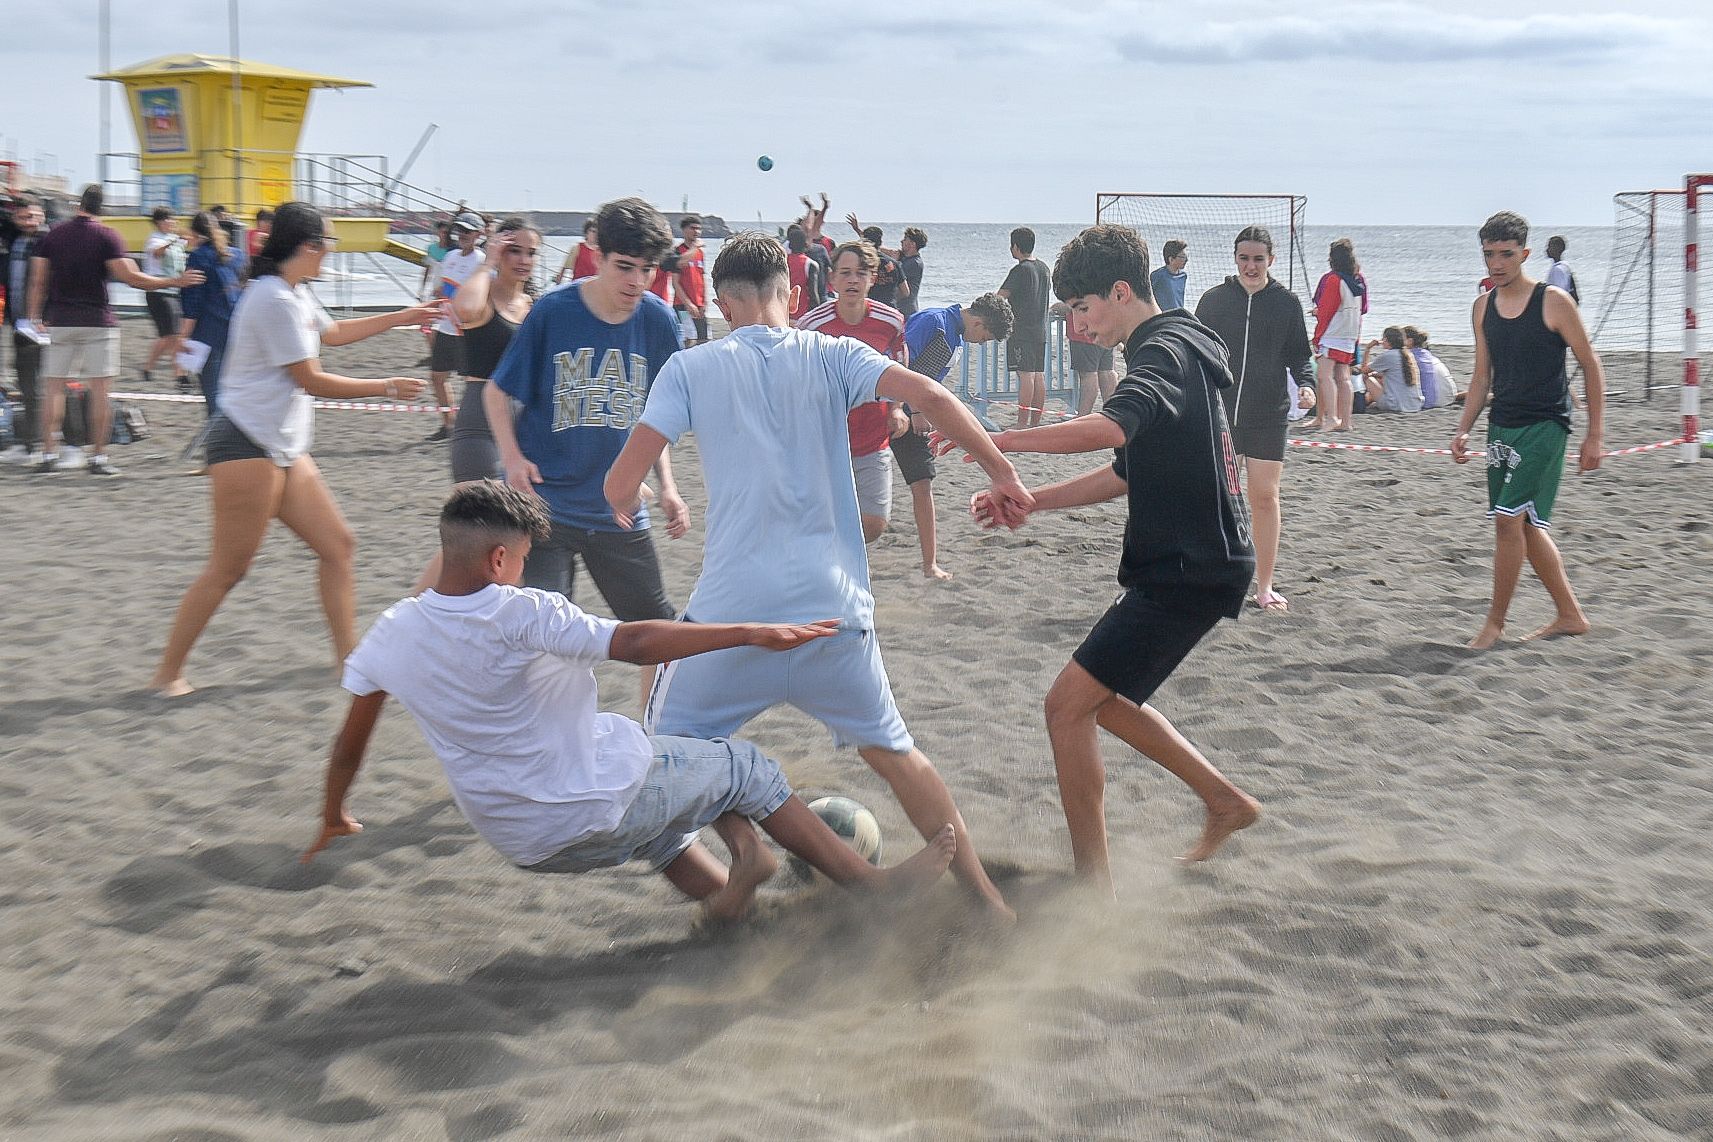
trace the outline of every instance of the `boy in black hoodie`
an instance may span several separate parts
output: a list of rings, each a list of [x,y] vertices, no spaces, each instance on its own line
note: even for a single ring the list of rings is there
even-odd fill
[[[1207,813],[1202,837],[1183,857],[1194,862],[1210,857],[1230,835],[1257,820],[1260,806],[1215,769],[1147,700],[1220,617],[1237,617],[1254,570],[1249,514],[1237,479],[1236,459],[1219,391],[1233,384],[1224,347],[1213,333],[1184,310],[1162,314],[1150,298],[1147,244],[1128,227],[1104,225],[1086,229],[1061,251],[1052,276],[1055,295],[1070,305],[1078,329],[1103,347],[1123,343],[1129,371],[1100,412],[1050,426],[1001,432],[993,438],[1000,451],[1066,454],[1114,449],[1114,461],[1076,478],[1036,490],[1034,510],[1069,508],[1128,496],[1128,515],[1118,579],[1125,591],[1095,626],[1055,681],[1046,699],[1046,719],[1077,871],[1108,893],[1112,891],[1104,811],[1104,772],[1096,727],[1104,728],[1182,779],[1203,798]],[[972,512],[985,528],[1022,522],[995,506],[984,491],[972,499]]]
[[[1289,604],[1274,587],[1274,575],[1282,524],[1279,494],[1291,401],[1285,375],[1288,369],[1299,385],[1313,385],[1314,367],[1302,302],[1269,274],[1274,258],[1272,237],[1266,229],[1252,225],[1239,232],[1234,241],[1234,258],[1239,272],[1201,295],[1195,313],[1225,343],[1236,384],[1221,390],[1235,448],[1243,460],[1245,484],[1253,518],[1256,565],[1255,605],[1265,611],[1284,612]]]

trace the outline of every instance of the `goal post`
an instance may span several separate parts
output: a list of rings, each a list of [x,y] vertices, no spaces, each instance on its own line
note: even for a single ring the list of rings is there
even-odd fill
[[[1642,399],[1651,400],[1653,390],[1672,388],[1677,379],[1656,372],[1655,353],[1671,353],[1670,347],[1682,333],[1677,321],[1684,304],[1680,261],[1685,225],[1685,191],[1681,188],[1618,192],[1613,198],[1614,220],[1611,257],[1599,308],[1589,329],[1591,342],[1599,349],[1642,352]]]
[[[1684,200],[1684,285],[1683,378],[1680,402],[1683,438],[1680,448],[1680,460],[1685,463],[1696,463],[1700,452],[1699,409],[1698,282],[1698,239],[1700,206],[1703,201],[1713,202],[1713,174],[1692,174],[1685,177]]]
[[[1237,233],[1251,224],[1265,227],[1273,237],[1275,253],[1274,277],[1303,298],[1312,284],[1304,252],[1307,196],[1291,194],[1183,194],[1098,192],[1095,204],[1095,223],[1122,224],[1137,229],[1149,243],[1151,268],[1160,265],[1160,249],[1167,240],[1180,239],[1188,244],[1186,298],[1193,309],[1194,299],[1233,272],[1232,245]]]

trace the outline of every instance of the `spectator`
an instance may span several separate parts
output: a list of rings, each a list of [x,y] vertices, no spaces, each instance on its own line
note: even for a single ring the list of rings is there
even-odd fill
[[[1580,295],[1575,276],[1570,267],[1563,259],[1567,246],[1566,240],[1561,236],[1553,235],[1547,242],[1546,253],[1551,262],[1545,281],[1547,285],[1557,287],[1565,291],[1574,303],[1580,304]]]
[[[1416,358],[1422,381],[1424,408],[1447,407],[1462,400],[1455,378],[1442,360],[1428,348],[1430,334],[1412,325],[1407,325],[1402,328],[1406,344]]]
[[[40,435],[44,453],[36,471],[50,473],[59,470],[58,446],[66,382],[77,379],[87,384],[86,416],[91,457],[87,469],[96,476],[118,476],[105,453],[111,427],[110,391],[119,370],[119,330],[106,289],[109,276],[142,291],[198,285],[203,275],[190,270],[173,279],[144,274],[127,254],[119,234],[98,221],[105,197],[98,183],[84,187],[76,216],[42,238],[32,253],[27,293],[32,323],[51,326],[51,342],[44,353]]]
[[[43,348],[37,340],[16,326],[34,310],[29,296],[30,260],[40,241],[46,235],[43,210],[39,200],[23,196],[14,203],[4,250],[0,250],[5,266],[5,298],[4,323],[13,326],[14,367],[23,409],[23,421],[15,425],[15,435],[23,448],[25,463],[40,464],[40,374]]]
[[[860,240],[867,242],[875,250],[878,260],[873,283],[869,290],[869,299],[896,309],[900,288],[905,282],[903,272],[895,256],[896,252],[886,249],[883,244],[884,235],[882,229],[876,226],[863,227],[854,212],[847,215],[847,221]]]
[[[270,209],[261,207],[255,215],[255,224],[246,237],[247,243],[245,253],[246,260],[255,257],[265,243],[271,229],[275,213]]]
[[[812,256],[809,236],[801,225],[793,224],[786,231],[787,262],[793,301],[790,316],[794,322],[810,310],[820,305],[826,298],[826,278],[819,261]]]
[[[450,440],[454,414],[451,405],[450,379],[453,372],[463,370],[463,341],[459,327],[449,309],[433,324],[434,337],[431,349],[430,378],[435,399],[441,410],[442,424],[426,439],[433,444]],[[485,254],[476,245],[486,226],[485,220],[474,211],[463,211],[451,223],[458,245],[440,260],[438,296],[449,303],[467,276],[482,269]]]
[[[675,308],[684,342],[687,347],[707,341],[705,254],[701,241],[702,221],[698,215],[688,214],[680,218],[679,227],[683,239],[674,250],[677,259],[676,288],[678,303]]]
[[[1402,413],[1420,412],[1424,405],[1422,375],[1417,358],[1406,347],[1403,329],[1393,326],[1382,331],[1386,348],[1376,353],[1381,341],[1371,340],[1364,351],[1363,362],[1357,370],[1365,379],[1365,401],[1355,410],[1369,412]]]
[[[454,247],[451,237],[451,222],[441,222],[436,225],[434,238],[425,249],[424,273],[418,289],[418,298],[426,301],[435,293],[435,285],[439,280],[440,262]]]
[[[188,268],[200,272],[204,278],[203,284],[186,288],[181,296],[185,320],[184,337],[207,345],[210,352],[198,373],[207,416],[212,417],[218,406],[219,380],[228,339],[230,320],[240,292],[236,256],[228,244],[225,231],[218,226],[210,212],[203,211],[192,218]]]
[[[1039,426],[1045,407],[1044,371],[1046,344],[1046,320],[1051,291],[1050,274],[1044,263],[1033,257],[1036,237],[1032,228],[1018,227],[1010,234],[1010,254],[1017,262],[998,291],[999,297],[1008,301],[1014,316],[1013,330],[1007,342],[1007,367],[1018,375],[1019,391],[1016,428]]]
[[[1329,246],[1329,271],[1320,279],[1313,294],[1316,313],[1316,326],[1312,341],[1318,355],[1316,371],[1319,390],[1316,419],[1304,428],[1326,427],[1333,431],[1348,431],[1355,398],[1350,375],[1361,330],[1362,315],[1368,310],[1368,291],[1350,238],[1339,238]]]
[[[1180,239],[1171,239],[1164,243],[1161,250],[1163,260],[1162,265],[1154,270],[1150,277],[1150,284],[1156,305],[1163,310],[1186,307],[1187,261],[1187,243]]]
[[[591,216],[585,221],[582,231],[582,240],[573,252],[569,252],[554,280],[556,285],[566,280],[568,272],[572,281],[593,276],[598,267],[599,251],[596,239],[596,216]]]
[[[920,304],[920,293],[924,267],[920,252],[928,243],[927,235],[921,228],[912,226],[905,229],[901,243],[898,263],[904,280],[899,287],[897,308],[908,317],[918,311]]]
[[[146,307],[157,334],[141,368],[141,379],[146,385],[152,381],[151,370],[162,356],[177,371],[176,360],[181,341],[180,334],[181,317],[177,290],[163,289],[145,294]],[[146,239],[143,253],[142,272],[155,277],[174,278],[183,272],[185,265],[185,243],[178,231],[178,224],[170,209],[162,205],[151,212],[153,230]],[[180,372],[175,378],[180,392],[189,390],[189,379]]]
[[[1064,320],[1070,351],[1071,366],[1078,383],[1078,415],[1087,415],[1094,410],[1097,397],[1104,400],[1112,395],[1116,388],[1118,377],[1115,367],[1115,352],[1113,348],[1100,346],[1079,329],[1069,306],[1062,302],[1054,302],[1049,311]]]

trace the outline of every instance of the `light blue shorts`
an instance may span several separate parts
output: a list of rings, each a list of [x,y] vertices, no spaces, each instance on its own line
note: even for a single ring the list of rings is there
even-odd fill
[[[728,811],[759,821],[773,814],[793,793],[778,765],[749,742],[652,736],[653,758],[646,780],[622,818],[612,830],[587,836],[525,870],[550,873],[578,873],[644,859],[656,872],[675,861],[696,839],[698,832]]]
[[[740,647],[704,654],[665,665],[657,674],[643,724],[649,732],[679,734],[692,737],[729,737],[757,715],[778,704],[789,704],[827,726],[838,747],[878,747],[897,752],[909,751],[914,744],[895,703],[873,631],[843,631],[786,652],[774,652],[752,647]]]

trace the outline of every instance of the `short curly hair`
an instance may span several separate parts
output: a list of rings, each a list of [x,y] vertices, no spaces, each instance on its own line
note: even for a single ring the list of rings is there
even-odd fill
[[[998,296],[996,292],[988,292],[978,297],[969,304],[967,311],[970,315],[980,319],[983,325],[995,339],[1004,340],[1010,335],[1014,322],[1013,312],[1007,300]]]
[[[1068,302],[1089,295],[1108,297],[1119,280],[1128,283],[1136,297],[1147,300],[1152,296],[1149,281],[1149,250],[1146,242],[1135,229],[1122,225],[1102,224],[1084,229],[1061,250],[1052,272],[1052,283],[1057,299]]]
[[[550,520],[543,501],[538,496],[525,494],[499,480],[486,479],[457,484],[440,512],[439,526],[442,547],[449,553],[462,555],[483,553],[492,547],[521,539],[542,540],[550,534]]]

